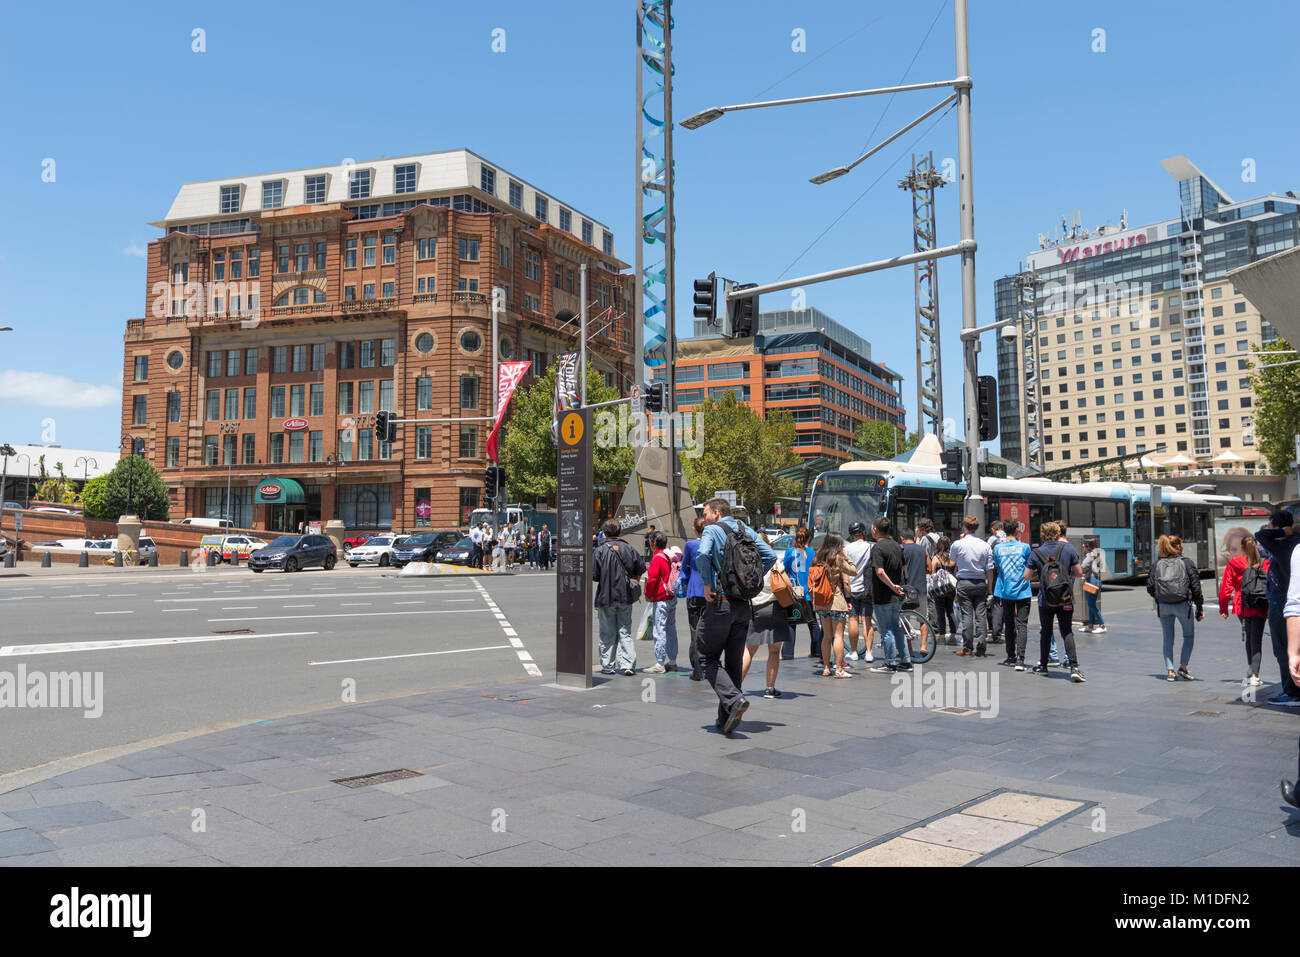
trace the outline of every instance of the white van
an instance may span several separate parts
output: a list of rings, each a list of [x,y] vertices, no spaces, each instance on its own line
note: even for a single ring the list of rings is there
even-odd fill
[[[197,517],[189,517],[181,520],[180,524],[205,527],[220,528],[229,528],[233,527],[233,522],[225,519]]]

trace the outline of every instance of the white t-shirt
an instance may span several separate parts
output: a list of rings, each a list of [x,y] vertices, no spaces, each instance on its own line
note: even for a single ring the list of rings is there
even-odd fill
[[[845,545],[845,553],[854,564],[857,570],[851,580],[851,592],[855,595],[860,595],[865,591],[864,571],[868,565],[872,545],[871,541],[859,540],[850,542]]]
[[[481,543],[482,534],[479,528],[476,527],[471,529],[469,536],[472,542],[477,545]]]

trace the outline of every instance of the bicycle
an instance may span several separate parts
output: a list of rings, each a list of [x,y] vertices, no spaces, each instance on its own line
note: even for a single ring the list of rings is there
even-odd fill
[[[119,553],[122,557],[122,563],[123,567],[135,566],[136,562],[132,552],[128,550],[124,551],[113,550],[102,560],[102,564],[109,566],[115,565],[115,556]]]
[[[913,664],[923,664],[932,660],[938,643],[928,621],[916,610],[901,610],[899,617],[900,627],[907,643],[910,659]],[[920,646],[921,650],[917,651],[916,646]]]

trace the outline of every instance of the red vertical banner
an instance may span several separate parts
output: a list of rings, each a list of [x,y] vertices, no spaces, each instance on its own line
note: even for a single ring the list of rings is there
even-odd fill
[[[1024,525],[1028,522],[1029,514],[1028,502],[1024,500],[1013,500],[1001,499],[1000,504],[1000,519],[1005,522],[1010,519],[1014,519]]]
[[[498,407],[493,427],[486,443],[486,449],[489,457],[494,463],[498,463],[497,438],[501,424],[513,393],[532,365],[531,361],[501,362],[498,369]]]

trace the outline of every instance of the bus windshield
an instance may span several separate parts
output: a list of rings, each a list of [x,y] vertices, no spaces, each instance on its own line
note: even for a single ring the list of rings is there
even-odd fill
[[[880,505],[885,489],[880,483],[882,477],[879,473],[857,472],[827,472],[817,479],[811,497],[809,512],[811,529],[815,540],[832,531],[848,539],[848,527],[855,522],[860,522],[869,527],[880,511]]]

